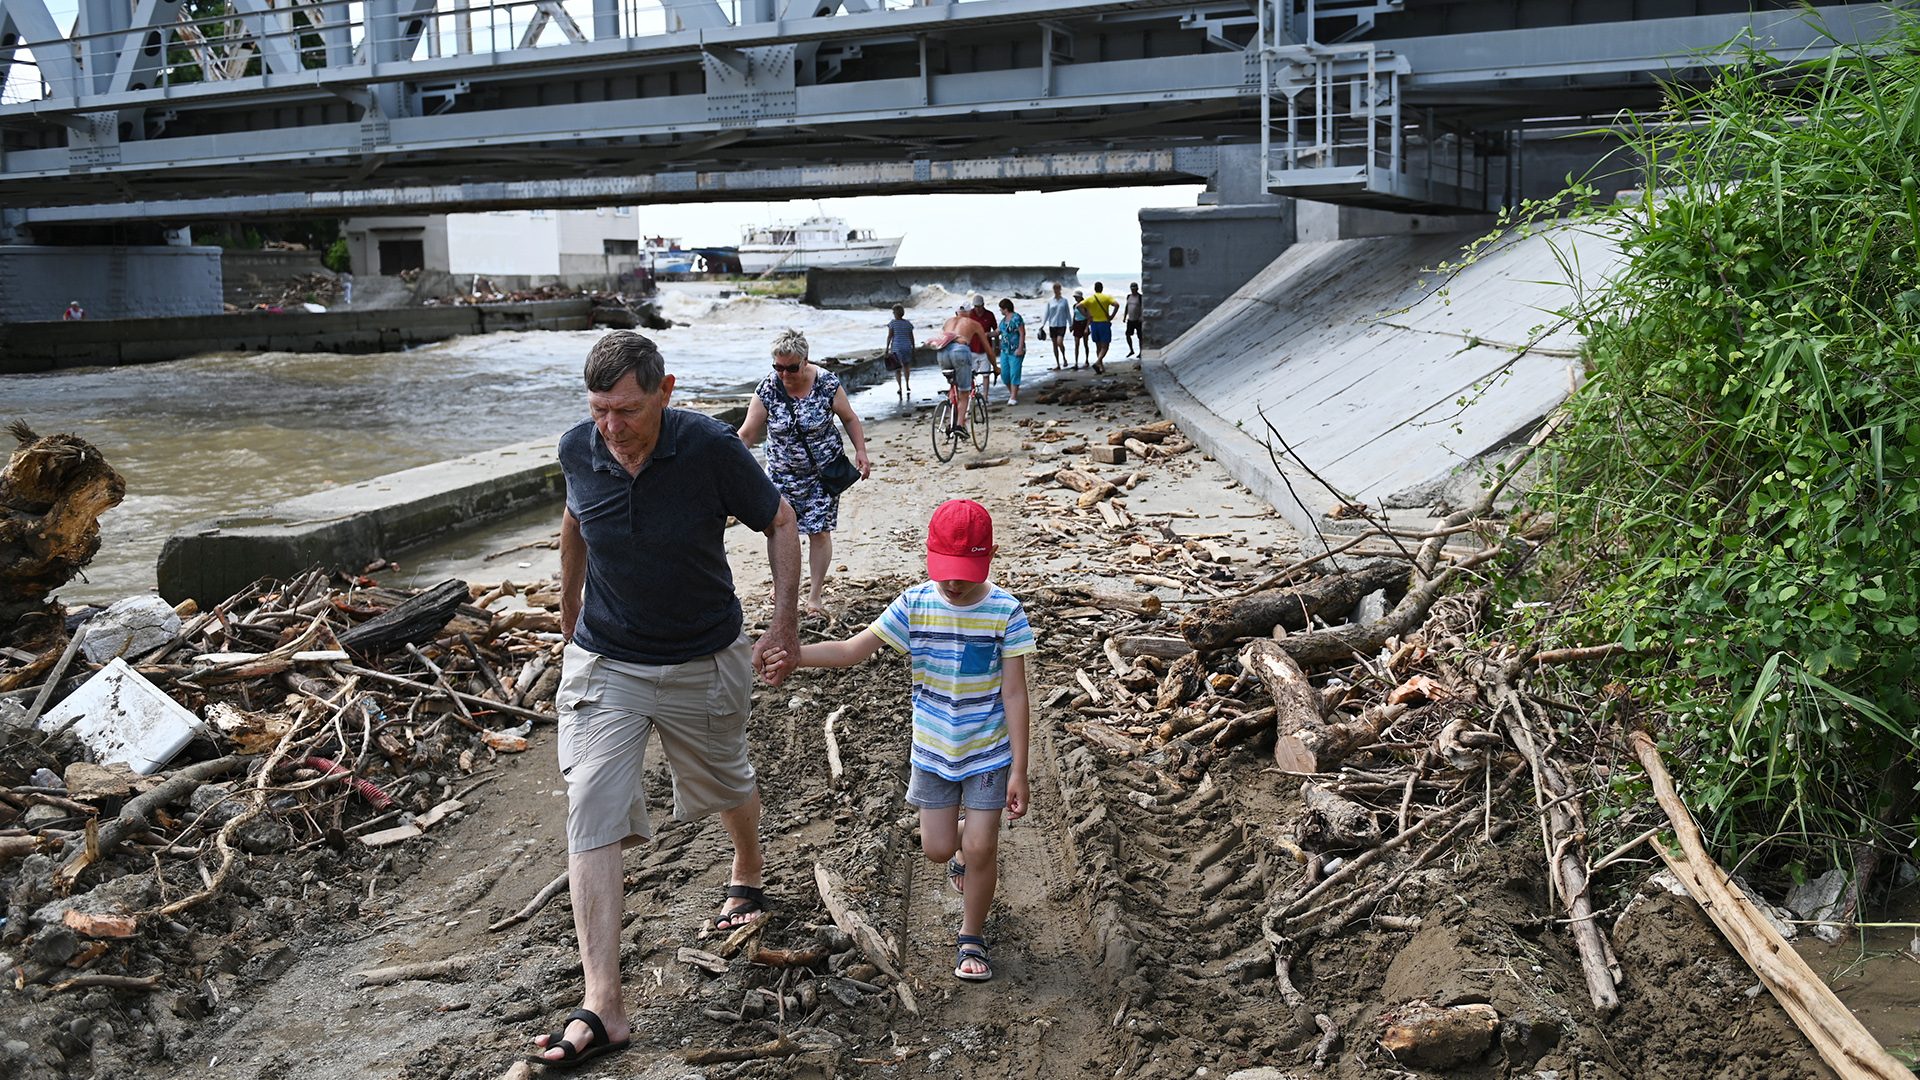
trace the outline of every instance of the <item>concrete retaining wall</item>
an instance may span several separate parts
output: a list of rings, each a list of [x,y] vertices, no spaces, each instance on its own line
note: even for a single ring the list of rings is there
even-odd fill
[[[815,268],[807,271],[806,304],[820,308],[884,308],[909,302],[917,290],[937,284],[951,293],[980,293],[988,296],[990,303],[1002,297],[1032,298],[1050,294],[1050,285],[1057,282],[1070,291],[1079,284],[1078,268],[1062,265],[1053,267],[1039,266],[858,267],[846,268]]]
[[[410,547],[560,499],[565,493],[554,436],[369,479],[360,483],[288,500],[261,511],[202,521],[184,529],[166,541],[156,566],[159,590],[173,604],[191,597],[204,607],[221,602],[261,576],[288,578],[311,566],[354,570]]]
[[[0,245],[0,326],[36,320],[59,320],[70,301],[79,300],[89,320],[214,315],[222,313],[221,249],[216,247]],[[8,358],[10,350],[0,345],[0,359]]]
[[[1417,524],[1441,501],[1458,507],[1478,496],[1482,460],[1524,436],[1576,387],[1580,376],[1579,341],[1551,312],[1572,300],[1561,262],[1578,269],[1591,289],[1618,264],[1619,253],[1606,239],[1562,228],[1493,246],[1443,283],[1429,268],[1461,260],[1474,232],[1296,244],[1145,365],[1149,389],[1162,408],[1305,536],[1351,530],[1365,523],[1326,516],[1343,495]],[[1268,443],[1287,471],[1276,474]]]
[[[1294,199],[1268,203],[1140,210],[1143,290],[1143,337],[1148,348],[1166,345],[1223,302],[1295,241]]]
[[[590,301],[580,299],[526,303],[341,311],[279,315],[254,312],[196,317],[0,324],[0,374],[29,373],[67,367],[132,364],[170,360],[208,352],[256,351],[361,353],[396,350],[458,336],[510,330],[576,330],[589,328]]]

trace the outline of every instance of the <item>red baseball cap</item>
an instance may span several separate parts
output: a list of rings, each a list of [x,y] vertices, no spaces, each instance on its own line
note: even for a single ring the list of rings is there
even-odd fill
[[[943,504],[933,513],[928,532],[928,573],[932,580],[962,580],[974,582],[985,582],[994,547],[992,518],[984,507],[972,500],[956,499]]]

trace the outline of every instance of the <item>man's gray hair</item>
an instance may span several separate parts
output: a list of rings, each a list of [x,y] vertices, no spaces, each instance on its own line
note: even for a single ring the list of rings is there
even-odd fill
[[[585,364],[584,379],[588,392],[604,393],[611,391],[630,371],[634,374],[640,390],[649,394],[657,391],[665,378],[664,360],[652,339],[631,331],[615,330],[604,334],[591,349]]]
[[[776,336],[771,347],[771,353],[776,356],[784,356],[806,361],[809,357],[809,346],[803,331],[791,328],[785,328]]]

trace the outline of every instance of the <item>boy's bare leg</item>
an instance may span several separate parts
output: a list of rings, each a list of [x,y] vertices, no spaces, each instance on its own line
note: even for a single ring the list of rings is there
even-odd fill
[[[994,899],[997,883],[997,854],[1002,814],[998,811],[972,810],[962,824],[960,842],[966,873],[966,887],[963,897],[963,918],[960,934],[981,936]],[[972,973],[984,973],[987,969],[976,960],[968,960],[960,966]]]
[[[920,809],[920,821],[923,851],[929,861],[939,864],[944,864],[959,855],[961,846],[959,834],[959,807]]]

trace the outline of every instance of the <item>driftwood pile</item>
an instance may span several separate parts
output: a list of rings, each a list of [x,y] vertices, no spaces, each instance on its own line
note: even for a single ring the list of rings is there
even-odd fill
[[[0,765],[0,875],[15,879],[15,913],[131,873],[198,864],[196,888],[141,909],[84,904],[62,924],[85,938],[131,936],[144,921],[164,922],[222,893],[241,853],[280,854],[324,846],[339,851],[387,846],[418,836],[459,811],[484,778],[463,783],[501,753],[523,751],[533,723],[551,720],[561,647],[553,587],[523,593],[531,606],[497,613],[489,608],[522,591],[511,583],[472,587],[455,579],[411,596],[355,581],[340,589],[315,569],[288,583],[258,582],[205,612],[183,603],[180,631],[162,645],[119,659],[202,721],[201,731],[163,772],[141,777],[123,764],[95,762],[74,737],[31,727],[33,720],[95,670],[74,645],[86,632],[48,642],[40,654],[12,648],[0,654],[0,680],[34,671],[1,707]],[[16,984],[133,985],[89,976],[63,957],[25,961],[10,974]],[[27,943],[60,928],[12,918],[0,935],[0,945]],[[51,857],[50,873],[8,862],[36,856]]]
[[[1289,979],[1290,959],[1310,942],[1364,919],[1392,921],[1395,888],[1467,835],[1497,836],[1535,816],[1552,872],[1551,891],[1579,950],[1594,1006],[1604,1014],[1617,1008],[1619,969],[1593,916],[1581,799],[1595,782],[1558,741],[1565,705],[1530,691],[1527,677],[1542,664],[1587,658],[1581,649],[1546,655],[1475,645],[1483,600],[1474,583],[1508,551],[1512,525],[1491,509],[1497,486],[1475,506],[1414,530],[1379,523],[1243,586],[1231,565],[1253,561],[1222,533],[1175,532],[1173,518],[1137,520],[1121,505],[1146,468],[1190,448],[1171,424],[1113,431],[1107,445],[1126,447],[1129,460],[1120,470],[1061,469],[1031,473],[1032,480],[1078,490],[1074,503],[1036,521],[1038,529],[1065,544],[1086,533],[1083,563],[1157,592],[1086,588],[1060,617],[1086,630],[1074,682],[1045,694],[1043,704],[1078,714],[1065,728],[1107,753],[1155,771],[1172,791],[1203,782],[1214,759],[1255,740],[1282,774],[1298,779],[1302,811],[1268,840],[1301,868],[1268,902],[1262,929],[1273,949],[1278,988],[1293,1006],[1308,1004]],[[1530,788],[1536,812],[1515,811]],[[1176,616],[1170,604],[1195,604]]]

